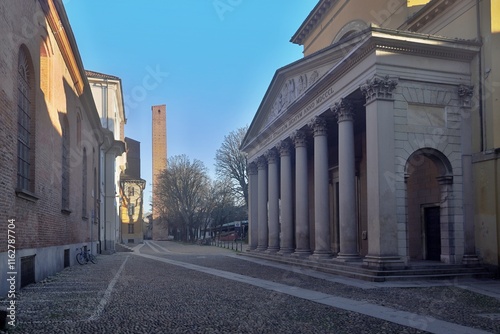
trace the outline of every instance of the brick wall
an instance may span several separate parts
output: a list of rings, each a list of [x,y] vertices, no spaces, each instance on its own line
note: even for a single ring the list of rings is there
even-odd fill
[[[2,188],[0,195],[0,240],[7,240],[7,219],[16,219],[16,249],[38,248],[79,243],[90,241],[91,217],[82,218],[82,153],[85,146],[87,153],[87,205],[89,214],[95,203],[92,197],[92,192],[95,187],[93,168],[98,168],[98,143],[89,119],[89,111],[84,108],[81,97],[77,94],[65,62],[51,29],[47,24],[42,9],[37,1],[20,0],[0,3],[0,31],[4,32],[0,38],[0,76],[0,120],[0,184]],[[29,54],[32,79],[32,106],[35,111],[33,122],[34,141],[30,144],[31,152],[35,156],[34,183],[33,193],[39,199],[29,200],[16,196],[17,162],[17,73],[18,53],[21,46],[25,47]],[[62,153],[61,122],[66,117],[69,125],[70,143],[70,162],[69,166],[70,182],[69,214],[62,213],[61,170]],[[48,58],[41,62],[40,49],[45,39],[49,49]],[[77,112],[81,113],[82,141],[77,141]],[[3,241],[0,245],[0,252],[6,252],[7,244]],[[93,239],[97,239],[97,225],[93,224]],[[41,83],[41,72],[44,79],[51,81]]]

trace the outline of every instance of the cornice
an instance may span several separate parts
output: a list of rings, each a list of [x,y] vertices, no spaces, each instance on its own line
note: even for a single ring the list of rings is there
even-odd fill
[[[78,95],[82,95],[84,88],[84,82],[76,59],[73,50],[74,46],[71,42],[66,31],[66,27],[70,24],[63,21],[53,0],[39,0],[49,25],[55,38],[64,59],[68,67],[69,72]]]
[[[443,13],[450,7],[455,4],[459,0],[434,0],[431,1],[406,21],[404,25],[406,27],[403,29],[410,31],[418,31],[421,29],[439,15]]]
[[[307,106],[309,102],[334,84],[340,78],[357,66],[363,59],[379,51],[400,54],[414,55],[431,58],[437,58],[465,62],[470,62],[479,51],[481,44],[476,41],[455,39],[425,34],[374,27],[369,28],[355,37],[356,43],[343,59],[335,63],[331,69],[324,74],[322,78],[288,106],[287,112],[278,118],[272,123],[268,124],[261,128],[265,114],[269,106],[265,101],[274,94],[273,89],[280,89],[275,86],[276,80],[272,81],[260,105],[241,146],[241,150],[250,150],[261,144],[262,140],[285,124],[294,117],[294,114]],[[343,45],[333,45],[290,65],[299,67],[313,58],[335,54]],[[292,70],[287,66],[288,72]]]
[[[322,0],[316,5],[294,35],[292,37],[289,41],[295,44],[302,45],[304,41],[307,37],[318,25],[321,21],[324,15],[336,0]]]

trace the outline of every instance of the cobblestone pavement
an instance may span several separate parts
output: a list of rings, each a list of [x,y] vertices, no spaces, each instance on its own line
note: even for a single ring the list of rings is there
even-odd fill
[[[184,245],[172,242],[149,242],[136,246],[135,251],[99,256],[99,263],[67,268],[58,274],[21,290],[16,297],[16,327],[7,331],[14,333],[423,333],[428,331],[438,333],[500,333],[500,300],[461,288],[462,282],[443,282],[415,287],[404,285],[378,285],[304,270],[287,266],[275,265],[237,255],[232,251],[210,246]],[[0,305],[7,305],[5,299]]]

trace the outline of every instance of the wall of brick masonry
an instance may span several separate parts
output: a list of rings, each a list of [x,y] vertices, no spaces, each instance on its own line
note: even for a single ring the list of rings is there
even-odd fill
[[[64,249],[71,249],[72,260],[76,245],[89,245],[98,238],[98,226],[91,214],[97,205],[93,197],[97,185],[98,157],[99,147],[98,136],[100,129],[95,129],[91,126],[90,117],[93,110],[84,107],[83,96],[77,94],[68,66],[64,59],[53,32],[47,22],[39,1],[20,0],[0,2],[0,78],[0,185],[2,189],[0,194],[0,278],[3,282],[6,271],[7,231],[8,219],[15,219],[15,230],[16,264],[19,270],[20,257],[24,254],[35,255],[35,275],[37,281],[63,268]],[[37,199],[29,200],[16,195],[17,179],[17,78],[18,56],[20,48],[24,48],[29,56],[31,75],[31,102],[34,112],[31,121],[35,139],[30,144],[31,152],[34,156],[34,182],[31,190]],[[65,118],[68,122],[70,139],[69,188],[69,213],[62,212],[62,123]],[[83,179],[82,152],[85,147],[87,158],[87,209],[82,209]],[[48,51],[48,59],[41,60],[41,49]],[[81,119],[81,131],[77,129],[77,114]],[[0,295],[6,294],[1,288]],[[83,94],[91,94],[86,89]],[[67,30],[69,26],[62,27]]]

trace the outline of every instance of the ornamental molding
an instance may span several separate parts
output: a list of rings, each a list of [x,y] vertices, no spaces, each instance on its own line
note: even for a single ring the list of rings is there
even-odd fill
[[[267,167],[267,161],[266,157],[262,155],[257,158],[257,162],[258,170],[266,169]]]
[[[324,67],[307,72],[287,79],[277,95],[270,109],[270,112],[265,123],[267,126],[284,113],[287,108],[301,96],[306,92],[306,90],[318,82],[319,78],[326,72],[329,66],[324,66]]]
[[[471,104],[472,98],[474,94],[474,86],[463,85],[459,85],[458,88],[458,95],[460,99],[461,103],[463,107],[471,107]]]
[[[258,171],[257,167],[257,163],[255,162],[250,162],[247,167],[248,176],[249,175],[256,175]]]
[[[408,19],[407,24],[406,30],[412,31],[416,31],[420,30],[435,19],[437,17],[447,11],[451,6],[455,4],[458,0],[448,0],[444,1],[431,1],[420,10],[412,17]]]
[[[277,148],[279,152],[280,156],[288,156],[291,154],[291,150],[292,146],[290,141],[289,139],[285,139],[278,143]]]
[[[398,81],[395,77],[391,79],[387,74],[385,77],[375,76],[372,78],[367,80],[366,83],[360,86],[361,91],[365,97],[367,103],[371,102],[378,99],[385,99],[385,100],[393,98],[392,94],[398,83]]]
[[[325,118],[318,116],[316,116],[310,121],[309,126],[313,131],[314,136],[326,136],[327,134],[327,123]]]
[[[277,163],[279,155],[278,156],[278,152],[276,148],[270,148],[265,154],[268,164],[273,164]]]
[[[305,131],[303,130],[296,130],[292,136],[292,139],[296,148],[299,147],[305,147],[307,144],[307,135]]]
[[[290,41],[295,44],[303,45],[304,41],[309,35],[321,22],[325,14],[330,8],[333,4],[333,0],[324,0],[319,2],[316,6],[311,12],[301,26],[297,31],[292,37]]]
[[[330,107],[330,111],[331,110],[338,121],[338,123],[345,121],[353,121],[354,119],[354,109],[351,103],[348,99],[343,98]]]

